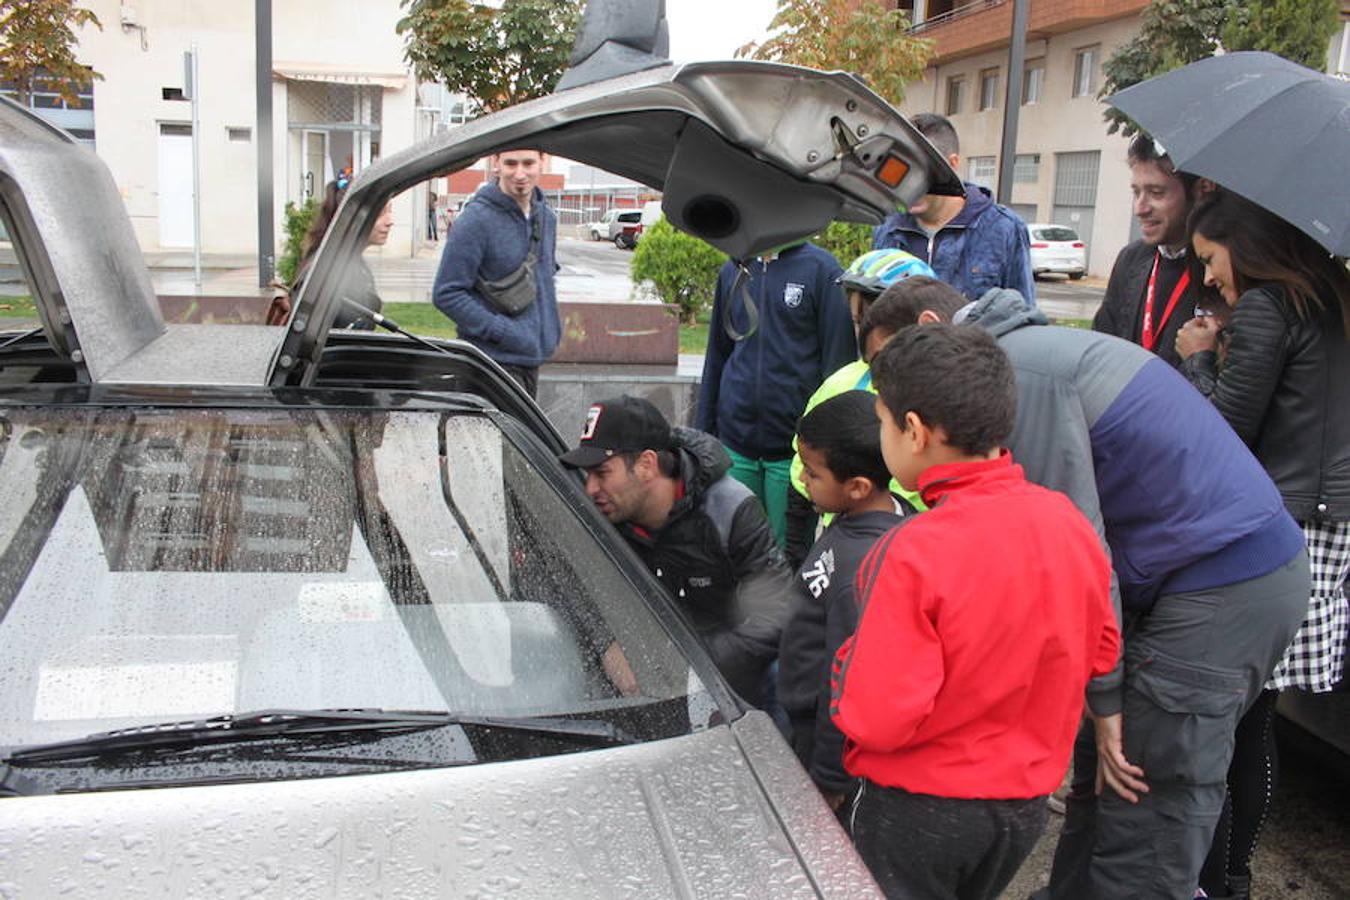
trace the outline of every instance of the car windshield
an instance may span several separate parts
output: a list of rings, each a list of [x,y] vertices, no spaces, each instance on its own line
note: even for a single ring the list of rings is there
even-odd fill
[[[1046,227],[1035,229],[1033,236],[1036,240],[1062,242],[1078,240],[1078,235],[1072,229],[1064,227]]]
[[[676,709],[639,738],[689,732],[694,699],[705,709],[706,693],[678,647],[565,499],[489,415],[440,411],[46,408],[0,410],[0,659],[0,744],[12,747],[76,738],[96,731],[268,708],[422,710],[494,716],[603,716],[609,710]]]

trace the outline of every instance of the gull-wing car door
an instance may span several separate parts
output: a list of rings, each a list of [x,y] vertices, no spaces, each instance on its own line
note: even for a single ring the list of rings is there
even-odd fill
[[[27,281],[51,352],[66,362],[77,382],[97,381],[160,337],[166,330],[125,206],[110,173],[94,152],[10,100],[0,97],[0,217]]]
[[[672,224],[740,260],[816,233],[834,219],[873,224],[926,193],[963,194],[961,182],[944,159],[902,115],[851,75],[762,62],[734,61],[673,65],[664,59],[664,24],[659,5],[637,4],[636,14],[610,3],[603,17],[588,8],[586,25],[630,25],[632,16],[653,15],[659,35],[638,51],[582,32],[573,55],[573,67],[552,95],[493,113],[375,163],[350,186],[295,303],[288,332],[274,360],[270,378],[273,385],[312,383],[339,301],[341,285],[387,199],[419,182],[472,165],[482,157],[505,149],[534,148],[602,168],[663,191],[662,208]]]

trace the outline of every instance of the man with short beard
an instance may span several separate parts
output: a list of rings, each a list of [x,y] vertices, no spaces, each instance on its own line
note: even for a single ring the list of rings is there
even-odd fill
[[[730,685],[749,702],[767,709],[774,705],[768,668],[775,659],[792,584],[782,553],[774,542],[762,505],[745,485],[727,475],[732,462],[713,436],[688,428],[672,428],[655,406],[642,398],[626,395],[597,402],[590,407],[577,447],[560,456],[560,462],[585,474],[585,491],[597,508],[617,529],[685,615]]]
[[[1191,269],[1188,251],[1186,223],[1201,182],[1194,176],[1176,171],[1169,157],[1152,138],[1140,133],[1131,144],[1126,156],[1131,170],[1132,209],[1141,226],[1141,239],[1129,244],[1117,255],[1101,305],[1093,320],[1093,330],[1120,337],[1144,347],[1177,368],[1182,364],[1175,348],[1177,334],[1183,324],[1195,315],[1197,304],[1202,302],[1203,282]]]

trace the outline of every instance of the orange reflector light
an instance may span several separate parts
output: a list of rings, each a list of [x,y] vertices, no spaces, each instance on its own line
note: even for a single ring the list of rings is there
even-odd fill
[[[888,154],[877,169],[876,176],[879,181],[891,188],[897,187],[909,170],[909,165],[897,156]]]

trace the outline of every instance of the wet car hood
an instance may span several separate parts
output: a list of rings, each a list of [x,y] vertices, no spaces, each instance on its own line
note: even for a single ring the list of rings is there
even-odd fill
[[[730,726],[659,742],[508,763],[323,779],[34,797],[1,801],[0,852],[5,880],[27,885],[39,894],[89,897],[238,895],[256,893],[293,898],[494,896],[572,898],[615,896],[864,897],[880,895],[833,818],[764,715],[753,712]]]

